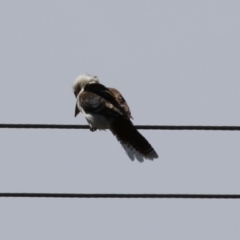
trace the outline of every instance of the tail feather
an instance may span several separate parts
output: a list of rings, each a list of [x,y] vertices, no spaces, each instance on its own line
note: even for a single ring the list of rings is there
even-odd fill
[[[154,160],[152,159],[158,158],[158,155],[150,144],[136,129],[133,125],[131,121],[127,119],[118,118],[113,121],[111,125],[110,129],[119,141],[125,150],[130,159],[133,160],[136,158],[139,162],[143,162],[144,158],[147,159]]]

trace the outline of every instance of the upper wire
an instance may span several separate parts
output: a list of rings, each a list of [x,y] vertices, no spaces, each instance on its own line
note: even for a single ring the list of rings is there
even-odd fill
[[[116,198],[123,199],[121,198],[130,199],[128,198],[135,199],[147,199],[145,198],[152,199],[168,198],[177,199],[240,199],[240,194],[148,194],[144,193],[140,194],[136,194],[112,193],[0,193],[0,197],[12,197],[14,198],[18,197],[25,198]]]
[[[210,131],[208,130],[215,131],[240,131],[240,126],[211,126],[191,125],[135,125],[136,130],[137,129],[144,130],[205,130]],[[0,123],[0,128],[21,129],[89,129],[89,125],[79,125],[59,124],[6,124],[2,123],[1,125]]]

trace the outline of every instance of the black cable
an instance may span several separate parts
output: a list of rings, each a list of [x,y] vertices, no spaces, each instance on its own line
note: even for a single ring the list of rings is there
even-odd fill
[[[193,126],[189,125],[182,126],[172,125],[136,125],[134,126],[138,129],[145,130],[208,130],[229,131],[240,131],[240,126],[201,126],[197,125]],[[29,129],[89,129],[89,125],[71,125],[65,124],[67,125],[61,124],[0,124],[0,128],[7,128],[22,129],[20,128]]]
[[[147,198],[152,199],[156,198],[161,199],[159,198],[186,199],[240,199],[240,194],[115,194],[107,193],[103,194],[99,193],[92,193],[94,194],[88,193],[0,193],[0,197],[11,197],[16,198],[14,197],[29,198],[116,198],[120,199],[125,198],[125,199],[130,198],[134,198],[134,199],[138,198],[143,199]]]
[[[54,124],[0,124],[0,128],[13,128],[22,129],[20,128],[29,129],[89,129],[89,126],[87,125],[72,125]]]

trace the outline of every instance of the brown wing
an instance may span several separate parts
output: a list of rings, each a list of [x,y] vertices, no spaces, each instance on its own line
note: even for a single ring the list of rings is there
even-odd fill
[[[85,113],[90,113],[101,114],[107,116],[116,116],[114,117],[124,116],[124,114],[117,108],[111,103],[104,98],[97,94],[96,93],[84,91],[85,92],[80,93],[79,97],[78,101],[79,99],[80,104],[83,109]]]
[[[97,99],[105,102],[105,104],[109,104],[109,106],[113,107],[118,110],[124,118],[130,119],[132,118],[130,110],[125,100],[119,91],[113,88],[108,88],[103,85],[99,83],[95,83],[91,84],[87,84],[84,89],[84,92],[93,93],[99,97],[101,98]]]
[[[121,107],[127,116],[129,120],[130,119],[134,117],[131,116],[131,112],[129,106],[128,107],[127,103],[121,94],[117,89],[113,88],[108,88],[110,92],[111,92],[115,99]]]

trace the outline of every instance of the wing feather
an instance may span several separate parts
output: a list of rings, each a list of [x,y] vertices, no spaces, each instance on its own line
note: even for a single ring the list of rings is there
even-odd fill
[[[129,119],[131,119],[132,118],[130,109],[127,103],[121,94],[117,89],[113,88],[109,88],[109,90],[113,95],[115,99],[121,107],[128,118]]]
[[[79,101],[81,108],[85,111],[83,112],[88,113],[101,114],[107,116],[123,116],[123,114],[121,111],[108,101],[100,96],[94,93],[90,92],[85,92],[84,90],[79,96]]]
[[[92,84],[88,84],[84,87],[84,91],[80,94],[80,104],[84,110],[86,112],[107,114],[116,116],[120,116],[124,118],[128,119],[132,118],[130,110],[125,100],[119,91],[113,88],[107,88],[103,85],[99,83],[90,83]]]

